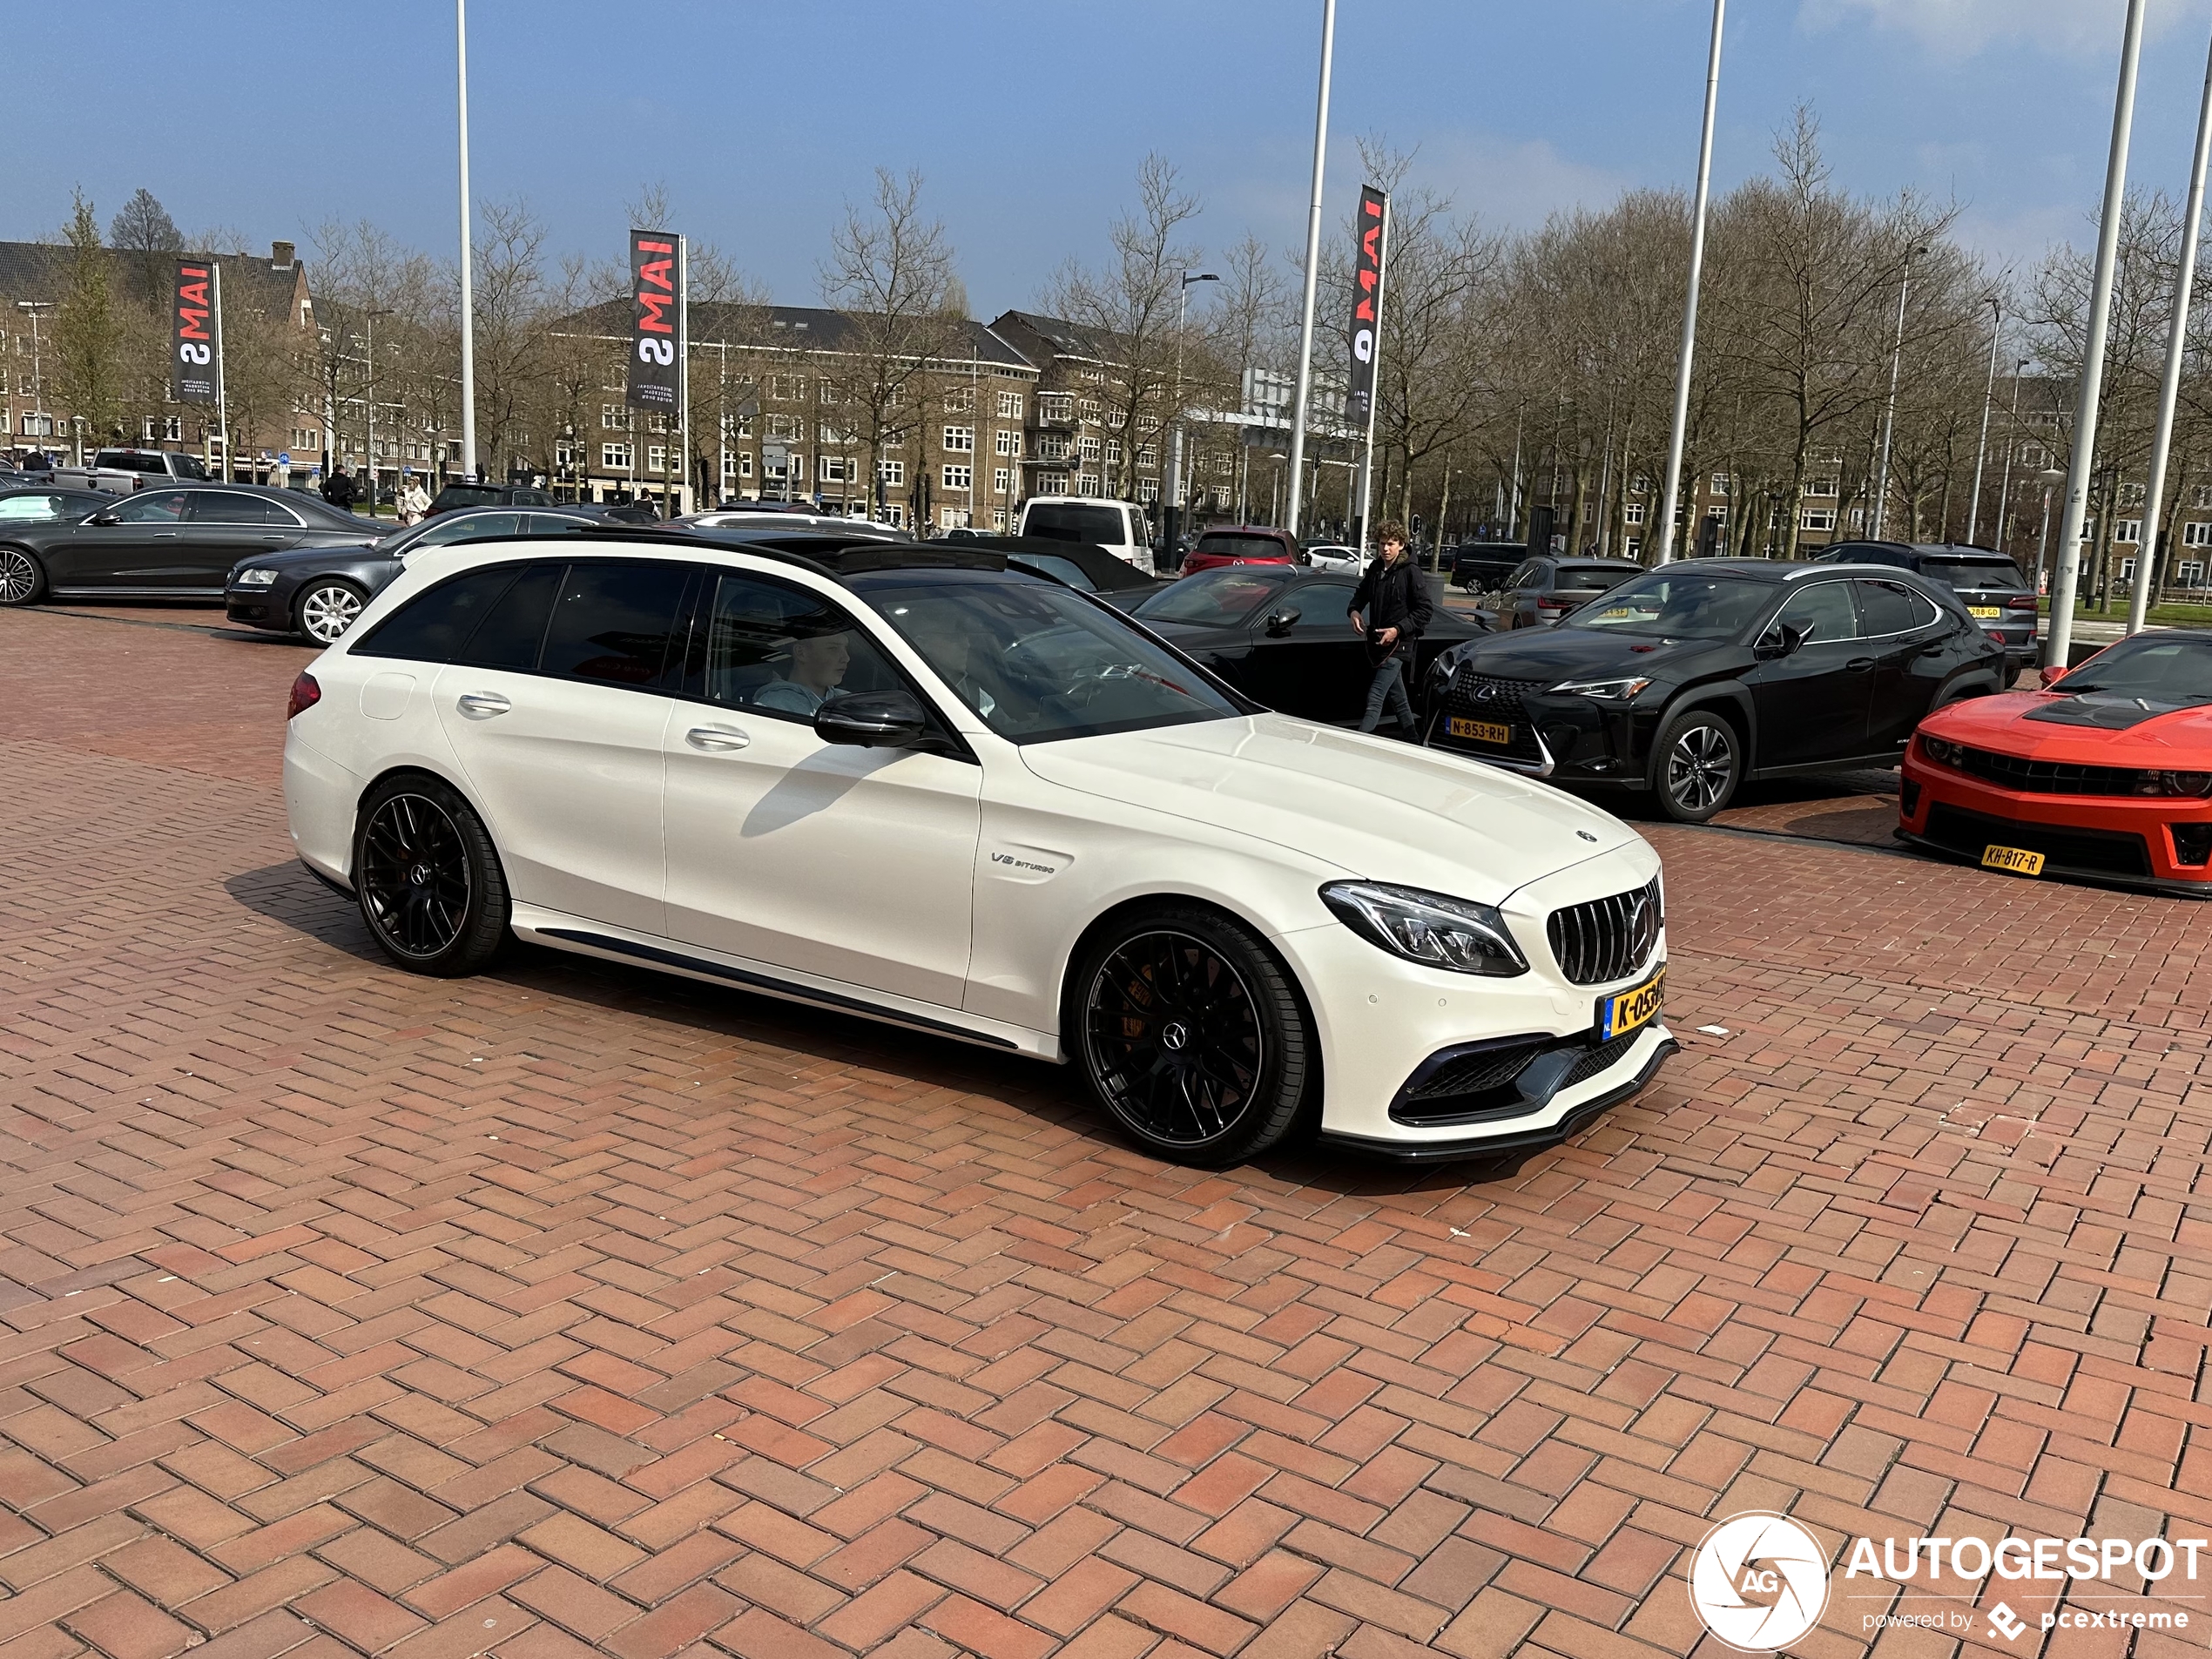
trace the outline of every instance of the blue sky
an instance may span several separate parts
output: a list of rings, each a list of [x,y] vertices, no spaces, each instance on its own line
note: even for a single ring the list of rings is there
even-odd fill
[[[524,196],[549,223],[554,247],[618,257],[627,201],[648,181],[666,182],[679,230],[716,243],[786,302],[811,303],[831,223],[880,165],[921,169],[979,314],[1030,302],[1063,256],[1096,257],[1147,149],[1169,153],[1207,205],[1195,236],[1217,250],[1252,230],[1283,248],[1302,238],[1320,0],[839,0],[833,5],[666,0],[651,9],[563,0],[475,0],[470,8],[472,149],[478,198]],[[87,41],[81,15],[53,6],[11,20],[11,184],[0,207],[0,238],[51,232],[79,184],[105,218],[142,184],[186,227],[231,226],[257,246],[334,216],[372,219],[408,243],[448,257],[455,241],[452,0],[305,7],[214,3],[192,14],[124,6]],[[2101,186],[2124,0],[1735,0],[1724,64],[1715,179],[1720,188],[1764,166],[1770,136],[1801,98],[1815,105],[1839,183],[1880,195],[1907,187],[1963,204],[1962,234],[1998,260],[2031,263],[2054,238],[2080,238]],[[1329,191],[1332,220],[1357,181],[1351,136],[1376,131],[1419,151],[1415,178],[1498,224],[1530,226],[1560,206],[1601,204],[1626,185],[1687,185],[1693,169],[1710,0],[1340,0]],[[2185,182],[2212,0],[2153,0],[2131,178],[2179,194]]]

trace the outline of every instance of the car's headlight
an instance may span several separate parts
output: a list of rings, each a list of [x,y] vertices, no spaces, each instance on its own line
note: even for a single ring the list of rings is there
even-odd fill
[[[1922,733],[1919,739],[1922,750],[1926,758],[1936,763],[1951,766],[1959,766],[1963,759],[1963,751],[1958,744]]]
[[[1577,694],[1602,700],[1624,701],[1631,699],[1653,683],[1648,676],[1605,679],[1569,681],[1550,687],[1550,694]]]
[[[235,575],[234,581],[239,586],[272,586],[277,579],[279,572],[273,569],[258,568],[246,570]]]
[[[1422,965],[1487,976],[1510,977],[1528,972],[1527,963],[1500,913],[1492,907],[1417,889],[1366,881],[1341,881],[1322,887],[1319,896],[1340,921],[1379,948]]]
[[[2212,794],[2212,773],[2184,772],[2163,772],[2159,774],[2165,792],[2170,795],[2202,797]]]

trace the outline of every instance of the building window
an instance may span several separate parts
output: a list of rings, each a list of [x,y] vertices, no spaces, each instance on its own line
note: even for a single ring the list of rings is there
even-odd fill
[[[653,445],[647,448],[647,465],[650,471],[656,474],[664,473],[668,469],[668,450],[665,446]]]
[[[1805,509],[1802,515],[1803,528],[1806,530],[1832,532],[1836,528],[1837,515],[1833,509]]]
[[[773,374],[769,377],[769,395],[772,401],[797,401],[804,397],[804,381],[801,376],[784,374]]]
[[[1838,493],[1838,480],[1833,475],[1809,479],[1804,489],[1804,494],[1809,496],[1822,497],[1835,497]]]
[[[2140,544],[2141,538],[2141,521],[2138,518],[2116,520],[2114,538],[2116,543],[2121,543]],[[2123,496],[2128,486],[2122,486]]]
[[[2134,557],[2128,557],[2120,561],[2119,580],[2124,584],[2132,583],[2138,561]]]
[[[631,419],[629,412],[623,405],[610,404],[602,404],[602,429],[626,430],[631,428]]]
[[[906,482],[906,464],[903,460],[891,459],[880,459],[877,464],[877,476],[880,483],[888,488],[902,488]]]
[[[1068,459],[1070,452],[1070,442],[1063,435],[1047,435],[1041,437],[1037,450],[1038,459],[1049,462],[1062,462]]]
[[[1013,471],[1011,468],[1001,467],[994,469],[992,475],[992,492],[1001,496],[1011,492],[1013,482]]]
[[[1080,496],[1096,496],[1101,494],[1101,482],[1098,475],[1089,473],[1078,473],[1075,479],[1075,493]]]
[[[2198,509],[2212,509],[2212,484],[2199,484],[2193,487],[2190,492],[2190,506]]]
[[[1157,478],[1143,478],[1139,481],[1137,493],[1139,501],[1147,504],[1157,503],[1162,490]]]
[[[1147,443],[1137,446],[1136,452],[1136,464],[1141,468],[1157,469],[1158,454],[1157,445]]]
[[[2204,565],[2203,561],[2182,561],[2175,569],[2179,585],[2187,588],[2202,588],[2204,584]]]
[[[1003,420],[1021,420],[1023,411],[1023,399],[1021,393],[1001,390],[997,393],[996,409],[998,416]]]
[[[1037,484],[1038,492],[1046,495],[1063,495],[1068,493],[1069,478],[1065,473],[1056,472],[1040,473]]]
[[[1096,436],[1084,435],[1079,441],[1079,455],[1082,461],[1094,464],[1098,462],[1101,453],[1101,442]]]
[[[2145,500],[2146,487],[2141,482],[2122,482],[2118,486],[2116,504],[2121,508],[2141,507]]]
[[[798,439],[800,435],[798,417],[786,415],[772,415],[767,417],[766,433],[769,439],[787,442]]]
[[[1110,464],[1117,464],[1122,461],[1123,447],[1118,438],[1109,438],[1105,444],[1105,461]]]
[[[818,481],[826,483],[844,483],[847,482],[857,482],[856,476],[848,474],[846,460],[843,457],[826,455],[818,455]]]
[[[174,442],[181,441],[181,416],[145,416],[143,424],[143,436],[145,443],[152,444],[165,441]]]
[[[2193,521],[2183,523],[2182,545],[2189,547],[2201,547],[2212,546],[2212,521]]]
[[[320,432],[314,428],[294,428],[292,436],[292,446],[295,450],[317,451],[320,448]]]
[[[968,465],[944,464],[941,469],[941,482],[943,489],[966,490],[972,488],[973,469]]]
[[[2030,442],[2023,444],[2020,453],[2020,464],[2025,470],[2034,471],[2043,469],[2048,463],[2048,451],[2040,444]]]
[[[1086,397],[1081,400],[1079,408],[1082,419],[1087,422],[1097,422],[1103,416],[1103,404],[1101,399]]]
[[[1041,421],[1049,423],[1065,423],[1072,421],[1074,399],[1070,394],[1040,394],[1036,399],[1038,417]]]
[[[817,381],[819,402],[826,405],[837,404],[841,399],[841,389],[838,381],[829,379],[821,379]]]
[[[950,507],[940,509],[939,527],[946,530],[969,528],[969,514],[966,509]]]
[[[973,453],[974,447],[974,428],[965,425],[948,425],[943,427],[941,448],[948,453]]]
[[[1022,432],[1017,429],[1001,428],[995,435],[995,451],[1000,456],[1019,456],[1022,453]]]
[[[1623,504],[1622,516],[1624,523],[1629,525],[1641,525],[1644,523],[1646,509],[1644,502],[1631,502]]]
[[[942,408],[944,413],[949,415],[966,415],[973,413],[974,407],[974,395],[973,387],[959,387],[947,389],[943,395]]]
[[[1623,556],[1628,559],[1632,561],[1639,558],[1642,544],[1640,537],[1626,537],[1623,543]]]
[[[624,471],[630,469],[631,462],[631,451],[629,443],[604,443],[602,447],[602,465],[606,470]]]
[[[894,528],[902,527],[905,522],[905,510],[902,503],[890,502],[880,509],[880,521]]]
[[[1730,475],[1724,472],[1712,474],[1710,482],[1710,493],[1715,496],[1729,496],[1730,489]]]
[[[741,478],[750,479],[753,475],[754,465],[752,455],[749,452],[740,452],[735,456],[738,475]]]
[[[1005,533],[1008,530],[1010,516],[1008,510],[1001,508],[994,509],[992,513],[992,524],[995,530],[1001,533]]]

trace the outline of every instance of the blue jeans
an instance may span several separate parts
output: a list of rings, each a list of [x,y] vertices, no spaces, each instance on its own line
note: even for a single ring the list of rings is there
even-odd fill
[[[1419,735],[1413,707],[1404,684],[1404,663],[1402,658],[1394,654],[1374,670],[1359,730],[1369,734],[1377,731],[1387,700],[1391,715],[1399,725],[1400,735],[1408,741],[1417,741]]]

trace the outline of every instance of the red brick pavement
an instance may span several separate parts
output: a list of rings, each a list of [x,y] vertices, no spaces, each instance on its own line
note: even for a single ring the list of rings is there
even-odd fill
[[[1359,1167],[1295,1153],[1219,1176],[1156,1164],[1104,1135],[1055,1071],[577,959],[528,954],[496,976],[451,985],[388,971],[349,912],[289,861],[273,779],[282,695],[301,650],[120,619],[0,613],[0,794],[8,850],[0,927],[0,1659],[498,1655],[1123,1656],[1689,1653],[1702,1638],[1681,1587],[1687,1547],[1736,1510],[1784,1509],[1823,1537],[2207,1531],[2208,1153],[2206,912],[1816,844],[1653,826],[1674,894],[1672,1019],[1689,1047],[1645,1097],[1507,1180]],[[1866,1586],[1841,1581],[1807,1655],[1863,1652]],[[1951,1635],[1895,1631],[1883,1652],[1954,1652]],[[2060,1633],[2051,1653],[2118,1653],[2126,1636]],[[2059,1585],[2001,1587],[2031,1621]],[[2196,1648],[2143,1633],[2139,1654]]]

